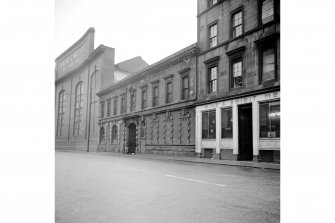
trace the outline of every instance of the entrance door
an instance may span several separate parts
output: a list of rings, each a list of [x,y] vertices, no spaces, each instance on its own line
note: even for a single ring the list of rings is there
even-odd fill
[[[136,145],[136,125],[133,123],[131,123],[128,128],[128,153],[135,153]]]
[[[249,161],[253,160],[253,146],[252,125],[252,108],[251,103],[247,105],[239,106],[238,115],[238,125],[239,131],[238,129],[239,143],[239,151],[238,160],[245,160]]]

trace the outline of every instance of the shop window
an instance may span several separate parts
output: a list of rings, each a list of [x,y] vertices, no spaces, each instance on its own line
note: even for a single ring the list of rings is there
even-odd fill
[[[113,115],[117,115],[117,109],[118,99],[116,98],[114,98],[113,105]]]
[[[116,125],[113,125],[112,130],[112,143],[117,143],[118,133],[118,129]]]
[[[63,90],[59,93],[58,102],[58,109],[57,126],[57,136],[62,136],[62,130],[64,122],[64,112],[65,96],[65,91]]]
[[[82,99],[83,93],[83,82],[79,82],[76,86],[75,91],[75,101],[74,118],[74,122],[73,135],[79,135],[81,126],[82,110],[82,105],[83,97]]]
[[[243,31],[243,19],[242,10],[240,10],[232,14],[232,38],[235,38],[241,35],[242,35]]]
[[[232,112],[232,108],[224,108],[226,109],[222,109],[221,116],[221,137],[224,138],[232,138],[233,134],[233,127]]]
[[[108,99],[107,104],[107,117],[110,117],[111,113],[111,99]]]
[[[280,102],[278,101],[274,101],[276,102],[272,102],[264,103],[260,104],[260,112],[259,110],[260,116],[260,138],[280,138]]]
[[[202,113],[202,139],[215,139],[216,137],[216,112],[214,111],[206,111]]]
[[[215,24],[209,27],[209,47],[211,48],[217,46],[217,24]]]
[[[217,91],[217,66],[215,66],[210,68],[209,67],[208,74],[208,93],[212,93]]]
[[[232,88],[237,88],[242,87],[243,83],[243,79],[242,70],[243,66],[242,62],[242,58],[237,58],[231,61],[232,83]]]
[[[264,82],[274,80],[276,77],[276,59],[275,52],[276,52],[274,47],[270,48],[268,48],[260,50],[260,59],[261,63],[260,68],[261,71],[260,80]]]
[[[261,18],[262,24],[265,24],[273,20],[274,20],[274,0],[265,0],[261,1]]]

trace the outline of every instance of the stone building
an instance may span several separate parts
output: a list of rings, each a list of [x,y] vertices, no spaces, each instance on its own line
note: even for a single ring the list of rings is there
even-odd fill
[[[193,44],[169,56],[133,74],[128,76],[122,80],[114,83],[97,93],[100,99],[100,113],[99,118],[100,134],[98,151],[106,151],[128,153],[147,153],[191,156],[195,156],[195,113],[194,102],[196,98],[196,55],[198,51],[196,44]]]
[[[198,13],[197,18],[198,22],[197,35],[200,52],[197,58],[197,77],[196,126],[196,152],[198,156],[219,159],[248,160],[280,163],[280,41],[279,0],[198,0]]]
[[[98,142],[99,130],[98,120],[99,110],[99,100],[96,94],[97,92],[113,83],[122,79],[149,65],[139,57],[134,58],[114,65],[114,59],[115,49],[102,45],[94,49],[94,36],[95,32],[94,28],[89,28],[85,34],[76,42],[58,57],[56,58],[55,77],[55,149],[62,149],[83,150],[96,151]]]

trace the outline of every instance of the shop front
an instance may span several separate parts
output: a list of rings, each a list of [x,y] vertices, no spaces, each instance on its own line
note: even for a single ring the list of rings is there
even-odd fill
[[[196,107],[196,154],[203,158],[208,158],[247,161],[254,161],[280,163],[280,91],[275,91],[267,93],[238,98],[202,105]]]

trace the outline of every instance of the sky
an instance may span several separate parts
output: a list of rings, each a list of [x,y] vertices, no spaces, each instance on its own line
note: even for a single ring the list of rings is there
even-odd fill
[[[136,0],[123,1],[119,0],[55,0],[55,52],[54,59],[58,56],[74,43],[86,32],[89,27],[95,27],[95,48],[102,44],[110,47],[115,48],[115,63],[123,61],[140,55],[147,63],[152,64],[196,42],[197,40],[197,1],[193,0],[171,0],[167,1],[143,0],[140,1]]]

